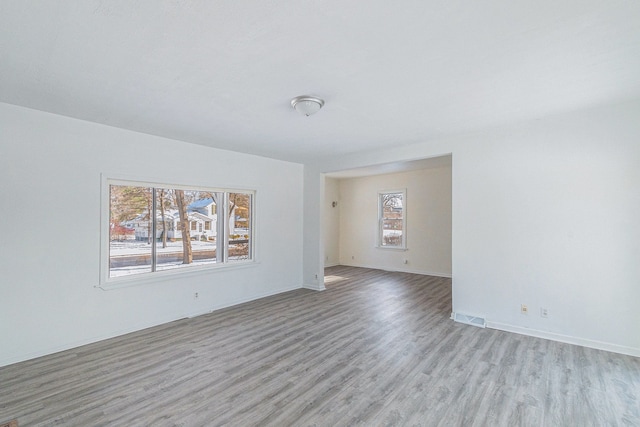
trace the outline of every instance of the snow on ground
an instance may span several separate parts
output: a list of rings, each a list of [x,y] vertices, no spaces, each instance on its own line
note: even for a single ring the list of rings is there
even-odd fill
[[[151,255],[151,245],[144,241],[138,241],[130,240],[128,241],[114,241],[110,242],[110,257],[124,257],[132,255]],[[147,265],[131,265],[120,267],[110,267],[110,277],[116,277],[151,272],[150,257]],[[157,242],[156,253],[159,254],[182,253],[183,247],[181,240],[172,242],[168,241],[166,249],[162,247],[162,242]],[[200,241],[192,240],[191,245],[193,253],[200,251],[212,251],[216,249],[216,242],[208,241]],[[184,265],[181,260],[159,262],[156,267],[156,271],[161,271],[184,267]],[[216,263],[216,259],[207,258],[209,259],[194,259],[191,265],[198,266]],[[234,261],[247,259],[246,255],[229,256],[229,261]]]
[[[151,253],[151,245],[144,241],[131,241],[114,241],[110,242],[110,255],[113,256],[123,255],[146,254]],[[181,252],[183,249],[182,241],[176,241],[172,242],[168,241],[166,249],[162,247],[162,242],[157,242],[156,251],[158,253],[162,253]],[[191,241],[191,246],[193,251],[200,250],[214,250],[216,246],[215,242],[211,241]]]
[[[110,277],[118,277],[143,273],[151,273],[151,264],[139,265],[116,268],[110,268]],[[180,260],[175,262],[171,262],[158,264],[155,271],[164,271],[186,266]],[[216,264],[216,259],[207,259],[205,260],[194,260],[191,266],[199,266],[211,264]]]

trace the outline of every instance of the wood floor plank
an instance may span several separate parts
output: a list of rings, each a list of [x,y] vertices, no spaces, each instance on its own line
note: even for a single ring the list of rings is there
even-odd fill
[[[56,354],[0,368],[0,420],[18,419],[21,426],[214,426],[221,425],[244,426],[402,426],[406,425],[539,426],[574,425],[640,426],[640,359],[632,357],[451,322],[451,279],[341,266],[326,269],[324,293],[301,289],[231,307],[191,319],[185,319]]]

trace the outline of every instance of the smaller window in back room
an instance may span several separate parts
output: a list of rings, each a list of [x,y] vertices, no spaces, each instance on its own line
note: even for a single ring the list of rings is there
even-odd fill
[[[406,249],[406,190],[394,190],[392,191],[382,191],[378,193],[378,208],[379,212],[378,233],[378,247],[385,248]]]

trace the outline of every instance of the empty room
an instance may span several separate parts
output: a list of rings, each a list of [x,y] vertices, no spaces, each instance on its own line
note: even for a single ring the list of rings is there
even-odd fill
[[[374,2],[300,1],[270,2],[65,0],[44,1],[4,0],[0,2],[0,258],[0,426],[468,426],[640,426],[640,276],[640,3],[626,0],[598,1]]]

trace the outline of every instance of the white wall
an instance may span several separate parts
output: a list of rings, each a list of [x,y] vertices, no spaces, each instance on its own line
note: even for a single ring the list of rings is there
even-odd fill
[[[314,290],[325,290],[323,277],[324,249],[324,240],[321,239],[322,233],[322,219],[321,215],[322,203],[324,199],[324,176],[319,173],[317,169],[311,166],[305,164],[303,184],[305,191],[303,201],[303,229],[311,235],[315,237],[311,240],[306,240],[306,232],[303,236],[303,287]]]
[[[640,356],[640,310],[635,306],[640,299],[640,144],[640,99],[630,102],[544,118],[467,135],[328,160],[315,166],[321,173],[398,160],[408,160],[452,153],[453,208],[453,311],[485,317],[491,327]],[[309,230],[305,230],[305,241],[320,240]],[[540,306],[549,309],[548,319],[539,316]],[[529,305],[529,315],[520,314],[521,303]],[[305,197],[312,196],[305,187]]]
[[[445,166],[399,173],[370,176],[340,180],[340,264],[451,277],[451,166]],[[406,234],[407,250],[384,249],[377,247],[378,213],[377,197],[378,191],[406,189],[405,213],[407,226]]]
[[[296,164],[213,149],[95,124],[0,103],[0,215],[3,225],[0,259],[0,366],[181,318],[302,286],[302,200],[303,166]],[[127,174],[174,183],[256,189],[256,250],[259,263],[251,267],[203,273],[136,286],[105,291],[98,288],[100,256],[101,173]],[[184,166],[174,159],[189,159]],[[30,224],[31,229],[25,233],[23,224]]]
[[[334,178],[325,177],[325,193],[323,205],[323,221],[324,256],[325,254],[324,262],[325,266],[333,266],[340,263],[339,253],[340,223],[340,214],[342,207],[339,188],[339,180]],[[331,203],[337,202],[335,208]]]

